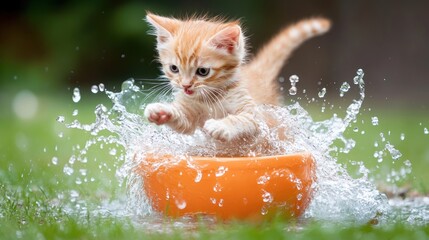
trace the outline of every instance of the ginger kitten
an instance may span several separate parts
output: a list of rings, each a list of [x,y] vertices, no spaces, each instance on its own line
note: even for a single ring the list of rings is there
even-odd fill
[[[314,18],[301,21],[280,31],[250,62],[246,63],[246,52],[245,37],[238,22],[225,22],[200,18],[193,18],[181,20],[159,16],[149,13],[146,19],[153,26],[157,41],[157,49],[164,76],[169,79],[173,88],[177,90],[175,94],[175,100],[171,103],[152,103],[147,106],[144,113],[148,120],[158,125],[165,124],[180,133],[191,134],[199,127],[216,140],[227,142],[255,136],[259,133],[258,121],[263,120],[263,115],[257,111],[256,104],[280,104],[282,99],[278,91],[277,76],[284,62],[295,48],[309,38],[327,32],[330,27],[330,22],[322,18]]]

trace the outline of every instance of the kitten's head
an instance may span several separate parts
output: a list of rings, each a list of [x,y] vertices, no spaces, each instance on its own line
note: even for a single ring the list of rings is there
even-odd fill
[[[179,89],[191,97],[199,96],[215,91],[221,91],[236,81],[234,76],[238,70],[238,66],[243,62],[245,55],[245,44],[244,37],[238,22],[223,22],[198,19],[181,20],[154,15],[149,13],[146,19],[154,27],[154,33],[157,37],[157,48],[162,69],[166,77],[171,80],[173,86]]]

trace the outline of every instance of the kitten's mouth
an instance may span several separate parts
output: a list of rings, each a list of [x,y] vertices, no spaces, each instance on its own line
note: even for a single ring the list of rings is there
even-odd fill
[[[195,91],[188,89],[190,88],[184,88],[184,92],[188,95],[192,95],[194,92]]]

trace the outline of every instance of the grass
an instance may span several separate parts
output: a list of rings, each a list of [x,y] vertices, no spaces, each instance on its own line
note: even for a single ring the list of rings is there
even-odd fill
[[[119,163],[108,151],[116,145],[108,145],[102,150],[96,147],[86,155],[89,160],[86,164],[78,161],[74,164],[75,171],[70,177],[62,171],[72,155],[78,151],[77,144],[82,147],[91,136],[78,131],[71,131],[55,120],[58,115],[64,115],[68,121],[73,109],[79,109],[79,119],[88,122],[94,121],[93,111],[96,104],[106,100],[94,97],[84,98],[77,104],[73,103],[70,98],[50,95],[39,97],[39,109],[36,116],[32,120],[18,119],[11,108],[12,96],[8,96],[0,104],[3,113],[0,118],[0,239],[167,239],[186,239],[190,238],[209,239],[429,239],[429,226],[410,226],[404,223],[383,226],[363,225],[356,226],[330,225],[315,222],[298,225],[281,219],[256,224],[247,222],[220,223],[212,225],[205,223],[197,224],[190,230],[172,227],[168,220],[159,225],[170,231],[149,231],[131,218],[105,214],[98,214],[90,210],[124,193],[125,186],[119,184],[114,175]],[[392,111],[382,109],[363,113],[347,134],[358,142],[357,147],[347,154],[339,154],[339,161],[348,167],[352,175],[357,168],[349,163],[353,161],[364,161],[367,166],[382,178],[392,169],[400,169],[407,158],[413,163],[413,174],[401,180],[404,184],[409,183],[423,192],[428,192],[429,180],[425,176],[429,164],[428,135],[423,135],[423,127],[429,126],[427,113],[412,110]],[[394,162],[388,160],[388,155],[381,164],[373,156],[374,151],[380,149],[374,146],[375,141],[381,142],[380,133],[384,133],[385,137],[402,152],[403,156]],[[76,199],[72,196],[75,192],[79,193],[79,199],[92,205],[81,207],[81,215],[69,210],[71,206],[76,206]],[[380,123],[377,127],[368,124],[373,113],[377,113]],[[76,183],[77,176],[88,181],[81,184]],[[400,133],[405,133],[405,141],[400,140]],[[88,170],[84,175],[79,171],[80,168]],[[56,165],[52,160],[53,156],[59,160]],[[360,128],[358,132],[353,131],[354,127]],[[363,129],[366,134],[360,134]]]

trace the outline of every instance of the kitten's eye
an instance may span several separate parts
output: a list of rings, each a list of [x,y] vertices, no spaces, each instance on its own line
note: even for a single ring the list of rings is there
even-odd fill
[[[179,71],[178,67],[175,65],[170,65],[170,71],[174,73],[178,73]]]
[[[210,72],[210,68],[198,68],[196,72],[196,74],[203,77],[207,76]]]

